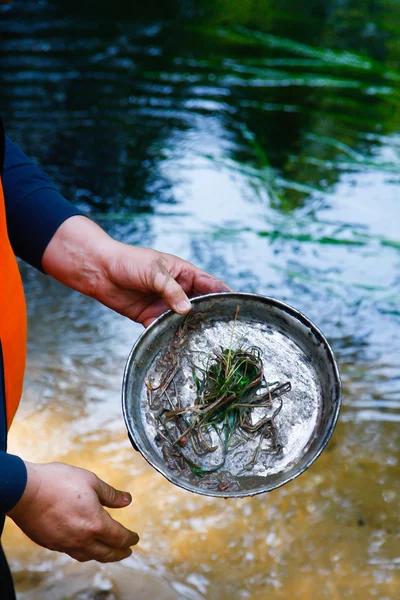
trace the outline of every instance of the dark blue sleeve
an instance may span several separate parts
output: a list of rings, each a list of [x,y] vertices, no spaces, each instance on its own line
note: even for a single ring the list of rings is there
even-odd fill
[[[25,464],[21,458],[3,451],[0,451],[0,513],[6,513],[16,505],[20,499],[25,489],[27,480],[27,473]]]
[[[22,459],[14,455],[6,453],[7,439],[7,432],[5,402],[4,368],[3,359],[2,345],[0,339],[0,514],[3,514],[11,510],[21,497],[25,489],[27,480],[27,474],[25,464]],[[0,536],[1,534],[1,521],[0,519]]]
[[[63,198],[46,174],[41,171],[22,151],[19,147],[6,137],[4,163],[2,179],[6,210],[7,223],[9,238],[15,254],[30,264],[42,271],[42,257],[47,246],[59,226],[71,216],[83,214],[80,210]]]

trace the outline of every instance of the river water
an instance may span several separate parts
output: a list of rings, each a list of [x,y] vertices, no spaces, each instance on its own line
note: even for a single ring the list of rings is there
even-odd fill
[[[122,565],[78,564],[34,545],[9,522],[3,536],[21,600],[58,600],[69,598],[174,599],[315,599],[394,600],[400,596],[400,297],[400,70],[400,4],[394,0],[348,1],[292,0],[127,2],[36,2],[24,0],[0,8],[0,107],[9,135],[46,169],[66,196],[120,240],[178,254],[225,280],[234,289],[274,296],[299,308],[321,328],[331,343],[340,365],[344,390],[343,407],[337,429],[325,452],[305,474],[277,491],[251,499],[224,501],[192,495],[174,487],[148,466],[128,443],[119,403],[124,362],[142,328],[22,265],[29,310],[29,354],[23,400],[10,436],[10,450],[33,462],[59,460],[91,469],[114,486],[131,491],[135,500],[117,518],[141,535],[140,545]]]

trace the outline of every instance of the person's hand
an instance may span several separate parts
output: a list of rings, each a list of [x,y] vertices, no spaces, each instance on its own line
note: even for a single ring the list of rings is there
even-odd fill
[[[188,298],[208,293],[231,291],[225,284],[188,262],[173,255],[150,249],[130,246],[116,241],[110,237],[97,225],[85,217],[75,215],[63,223],[53,237],[45,251],[42,262],[45,271],[57,279],[79,291],[97,299],[102,303],[125,316],[146,326],[169,307],[181,314],[186,314],[191,308]]]
[[[112,518],[103,507],[122,508],[130,504],[131,498],[129,493],[116,490],[89,471],[61,463],[37,464],[26,462],[28,474],[27,486],[21,499],[8,515],[34,542],[51,550],[62,552],[81,562],[96,560],[103,563],[119,561],[131,555],[131,547],[139,542],[138,535],[124,527]]]
[[[133,247],[113,241],[114,244],[105,260],[104,276],[102,282],[94,291],[93,296],[104,304],[135,321],[147,326],[170,306],[176,313],[185,314],[190,311],[191,305],[188,298],[211,292],[226,292],[230,290],[224,284],[193,265],[173,255],[139,247]]]

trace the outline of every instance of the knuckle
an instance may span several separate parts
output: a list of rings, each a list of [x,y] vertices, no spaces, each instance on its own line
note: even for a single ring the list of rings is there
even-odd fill
[[[154,288],[158,293],[162,295],[165,291],[168,283],[168,278],[165,273],[163,273],[159,271],[157,271],[154,276]]]
[[[117,495],[117,491],[111,486],[108,486],[108,498],[111,503],[113,503],[116,499]]]
[[[78,550],[82,548],[82,542],[80,539],[72,538],[68,540],[68,548],[69,548],[73,551]]]
[[[152,281],[153,287],[157,292],[162,294],[165,290],[167,286],[174,282],[170,272],[167,265],[161,256],[152,262],[150,266],[150,276]]]
[[[103,524],[101,520],[99,519],[94,519],[88,524],[87,529],[88,534],[92,537],[101,534],[103,531]]]

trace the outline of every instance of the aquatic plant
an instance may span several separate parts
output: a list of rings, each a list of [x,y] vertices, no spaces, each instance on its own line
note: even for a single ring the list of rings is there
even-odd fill
[[[176,353],[182,346],[193,323],[190,318],[186,318],[183,325],[179,328],[174,339],[172,352],[168,352],[169,361],[175,355],[172,368],[165,370],[159,385],[155,388],[147,381],[150,410],[157,410],[161,436],[169,443],[170,451],[180,454],[193,473],[200,476],[219,470],[224,464],[234,436],[236,446],[258,437],[259,441],[253,457],[244,468],[248,468],[256,462],[263,440],[270,439],[270,452],[277,453],[281,450],[275,419],[282,407],[281,398],[277,407],[273,408],[273,400],[291,390],[291,382],[281,383],[277,381],[268,383],[264,375],[261,349],[255,346],[233,348],[233,339],[239,308],[237,306],[229,346],[214,349],[205,367],[194,364],[192,374],[196,389],[196,396],[193,404],[188,406],[180,405],[175,379],[180,369],[180,361]],[[190,444],[197,456],[202,457],[213,452],[222,446],[222,459],[219,464],[207,469],[196,463],[182,450]],[[266,416],[253,423],[253,412],[255,408],[260,409],[273,409],[272,414]],[[168,392],[170,385],[175,385],[175,404]],[[222,444],[213,445],[212,438],[214,431]],[[163,400],[169,407],[163,405]]]

